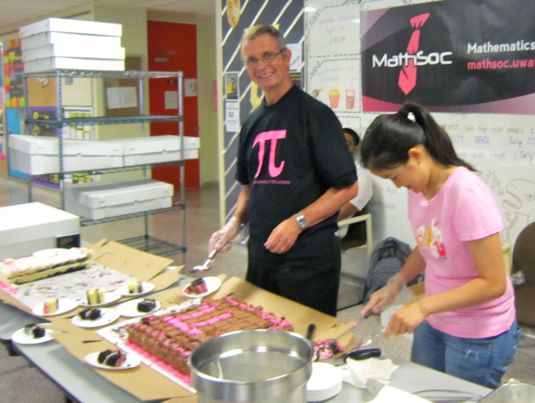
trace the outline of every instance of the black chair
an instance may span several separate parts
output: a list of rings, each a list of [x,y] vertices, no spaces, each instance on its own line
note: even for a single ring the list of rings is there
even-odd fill
[[[514,244],[512,260],[512,273],[522,271],[526,283],[515,286],[515,295],[518,324],[529,326],[535,326],[535,221],[524,228],[518,236]]]

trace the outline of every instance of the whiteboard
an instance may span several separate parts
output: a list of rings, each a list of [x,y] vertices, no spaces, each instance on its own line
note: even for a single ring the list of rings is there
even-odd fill
[[[473,164],[483,179],[492,190],[503,215],[505,228],[502,234],[503,241],[513,244],[521,230],[535,219],[535,116],[519,115],[434,113],[434,117],[448,132],[460,157]],[[349,126],[357,130],[362,137],[369,124],[378,115],[369,113],[362,113],[361,103],[360,42],[360,9],[365,10],[419,3],[423,1],[397,0],[363,1],[339,0],[305,0],[306,61],[305,84],[307,91],[328,105],[334,106],[328,92],[334,88],[338,88],[340,99],[333,109],[344,126]],[[374,176],[374,195],[368,206],[373,218],[374,243],[391,235],[411,245],[415,244],[407,216],[407,190],[398,189],[389,181]],[[346,88],[355,88],[357,99],[353,109],[348,109],[344,97]]]

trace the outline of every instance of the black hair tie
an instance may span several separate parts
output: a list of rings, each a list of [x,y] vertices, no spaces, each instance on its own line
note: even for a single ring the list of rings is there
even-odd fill
[[[408,114],[412,112],[411,109],[412,108],[408,105],[405,105],[397,112],[406,118],[408,118]]]

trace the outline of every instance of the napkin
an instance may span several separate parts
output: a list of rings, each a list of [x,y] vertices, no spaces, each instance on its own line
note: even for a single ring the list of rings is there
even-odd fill
[[[371,403],[390,403],[394,402],[413,403],[431,403],[431,401],[420,397],[389,385],[384,385],[374,399],[368,402]]]
[[[359,388],[366,388],[366,383],[368,379],[374,379],[378,381],[385,382],[389,381],[394,370],[398,368],[399,366],[392,363],[390,359],[371,358],[363,360],[355,360],[348,358],[346,362],[347,366],[347,369],[344,375],[344,381],[350,383]]]

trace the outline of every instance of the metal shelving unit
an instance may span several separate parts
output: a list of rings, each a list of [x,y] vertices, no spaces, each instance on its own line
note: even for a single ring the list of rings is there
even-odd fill
[[[92,220],[81,217],[81,225],[85,226],[102,224],[114,221],[143,217],[145,233],[140,236],[119,241],[139,249],[164,256],[182,254],[182,259],[185,263],[186,243],[185,204],[184,141],[183,112],[183,72],[104,71],[55,70],[50,72],[30,73],[24,75],[25,84],[24,88],[26,100],[29,106],[28,82],[29,76],[44,80],[51,77],[55,78],[55,93],[56,97],[55,114],[55,119],[36,119],[31,117],[31,107],[27,107],[25,116],[26,132],[30,133],[33,125],[54,125],[58,143],[59,167],[58,174],[61,208],[65,210],[65,175],[73,173],[65,170],[63,157],[64,153],[64,147],[63,128],[67,126],[95,125],[146,124],[156,122],[177,122],[181,145],[179,154],[180,158],[176,161],[97,170],[75,170],[93,175],[142,170],[145,174],[153,166],[174,164],[179,166],[179,183],[178,196],[180,201],[169,208],[153,210],[145,212],[115,216],[98,220]],[[130,116],[102,116],[80,117],[66,117],[62,98],[63,90],[63,79],[73,79],[76,78],[99,79],[132,79],[137,80],[138,114]],[[177,80],[177,115],[146,115],[146,90],[149,79],[166,79]],[[148,216],[171,211],[181,211],[181,233],[182,245],[175,245],[148,235]],[[28,179],[28,197],[31,202],[33,197],[32,184],[32,175]]]

